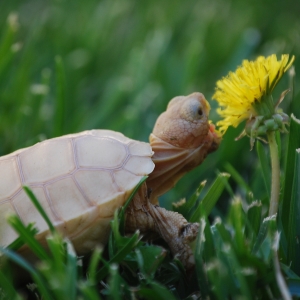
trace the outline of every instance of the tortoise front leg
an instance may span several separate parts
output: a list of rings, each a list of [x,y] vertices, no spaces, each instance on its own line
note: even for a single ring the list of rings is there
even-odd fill
[[[189,245],[192,241],[194,241],[197,235],[199,224],[197,223],[190,223],[181,215],[176,212],[169,211],[159,206],[152,204],[149,200],[147,189],[147,185],[143,184],[126,210],[126,221],[125,226],[127,232],[133,232],[138,229],[143,233],[157,233],[167,242],[173,255],[181,261],[187,270],[193,268],[194,264],[194,257],[191,249]]]

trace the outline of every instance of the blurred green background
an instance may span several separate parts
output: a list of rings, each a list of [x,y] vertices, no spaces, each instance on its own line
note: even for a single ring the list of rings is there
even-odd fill
[[[28,146],[43,139],[93,128],[106,128],[119,131],[132,138],[147,141],[156,118],[164,109],[171,98],[178,95],[186,95],[195,91],[201,91],[210,102],[212,107],[211,119],[215,121],[219,118],[214,111],[216,103],[211,100],[216,81],[238,66],[243,59],[253,59],[258,55],[280,54],[287,53],[296,55],[295,69],[300,70],[300,1],[284,0],[247,1],[243,0],[178,1],[88,0],[84,1],[74,0],[46,1],[36,0],[0,1],[0,154],[3,155],[22,147]],[[205,163],[183,179],[174,190],[161,198],[166,207],[170,201],[177,201],[182,197],[188,197],[202,180],[207,179],[211,182],[217,170],[224,171],[224,165],[227,161],[238,170],[249,184],[255,185],[259,197],[265,193],[262,177],[256,172],[257,156],[250,152],[248,138],[235,142],[234,138],[242,131],[242,127],[227,131],[219,150],[208,157]],[[284,105],[286,111],[300,117],[299,77],[296,76],[294,92],[288,95]],[[275,99],[289,85],[289,77],[285,75],[274,95]],[[293,93],[296,100],[293,108],[289,104]],[[228,194],[222,197],[228,199]],[[233,190],[235,185],[231,182]]]

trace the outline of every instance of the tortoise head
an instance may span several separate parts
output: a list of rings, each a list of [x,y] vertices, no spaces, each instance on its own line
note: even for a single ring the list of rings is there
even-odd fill
[[[170,144],[177,147],[187,149],[194,149],[199,147],[206,143],[210,151],[216,150],[220,141],[213,131],[208,121],[210,108],[209,104],[201,93],[194,93],[187,96],[179,96],[172,99],[169,103],[166,111],[159,116],[154,127],[153,134],[157,137]]]
[[[166,111],[159,116],[154,127],[153,132],[150,136],[150,143],[154,152],[153,160],[155,164],[155,168],[153,172],[149,177],[147,181],[148,186],[152,191],[152,195],[151,199],[155,202],[157,197],[172,188],[176,183],[184,174],[202,163],[208,154],[216,150],[220,143],[221,139],[214,130],[214,126],[209,123],[209,115],[210,107],[202,93],[194,93],[187,96],[179,96],[172,99],[169,103]]]

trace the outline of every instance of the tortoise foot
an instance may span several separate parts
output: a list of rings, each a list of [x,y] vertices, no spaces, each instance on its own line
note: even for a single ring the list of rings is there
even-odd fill
[[[183,216],[176,212],[169,211],[157,205],[153,205],[149,200],[147,192],[147,187],[145,183],[137,193],[127,209],[126,214],[126,232],[133,232],[138,229],[139,229],[141,233],[148,235],[155,232],[167,242],[173,255],[181,261],[185,267],[187,271],[192,269],[194,266],[194,257],[190,245],[196,238],[198,232],[199,224],[197,223],[189,223]]]

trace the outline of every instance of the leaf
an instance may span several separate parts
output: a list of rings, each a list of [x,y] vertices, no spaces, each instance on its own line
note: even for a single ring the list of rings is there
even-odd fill
[[[228,173],[219,173],[216,179],[210,187],[208,191],[200,203],[200,204],[189,218],[189,222],[198,222],[201,216],[201,214],[205,214],[205,216],[208,216],[211,212],[216,203],[224,189],[225,185],[227,182],[230,176]]]

